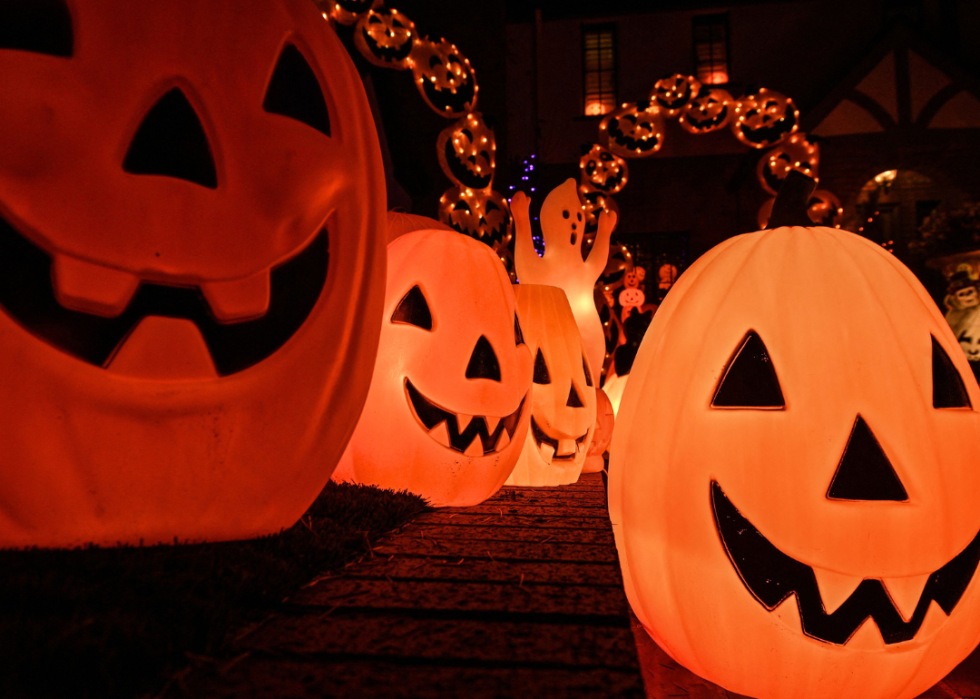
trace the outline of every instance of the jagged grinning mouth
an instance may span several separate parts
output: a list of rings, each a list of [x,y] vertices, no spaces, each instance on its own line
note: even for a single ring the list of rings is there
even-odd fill
[[[947,616],[951,614],[971,581],[980,560],[980,533],[952,560],[930,575],[910,620],[906,622],[895,607],[881,581],[876,579],[864,579],[841,606],[830,614],[826,612],[813,569],[778,550],[733,505],[716,481],[711,481],[711,500],[717,528],[729,559],[751,594],[770,612],[792,594],[796,595],[803,630],[805,634],[819,640],[838,645],[845,644],[867,618],[872,617],[885,643],[890,645],[913,639],[921,627],[931,602],[935,601]]]
[[[693,120],[689,114],[688,116],[688,121],[698,128],[709,128],[720,124],[728,117],[728,110],[727,106],[723,106],[716,116],[712,118],[708,117],[704,109],[699,110],[700,120]]]
[[[571,454],[558,456],[557,452],[559,444],[558,440],[552,438],[546,434],[536,421],[532,412],[531,421],[531,431],[540,453],[541,446],[546,444],[551,446],[554,450],[554,455],[550,460],[570,461],[574,460],[579,454],[584,445],[588,435],[588,431],[575,439],[577,447],[576,452]]]
[[[188,319],[195,323],[207,346],[218,374],[222,377],[247,369],[271,355],[289,340],[306,320],[321,294],[326,282],[329,258],[328,232],[325,226],[296,256],[271,269],[270,275],[271,294],[268,310],[261,318],[231,323],[218,323],[199,289],[142,282],[125,310],[119,316],[107,318],[65,308],[56,301],[51,278],[51,256],[22,235],[0,215],[0,307],[29,332],[43,341],[81,360],[105,368],[142,319],[150,315]]]
[[[441,108],[449,108],[452,112],[465,111],[465,106],[473,99],[475,94],[472,77],[467,75],[466,79],[460,84],[452,87],[440,88],[427,79],[422,82],[423,89],[431,102]]]
[[[428,399],[406,378],[405,388],[409,404],[415,416],[434,440],[442,444],[432,433],[433,429],[442,423],[446,424],[450,444],[446,447],[463,453],[479,437],[484,456],[500,451],[511,442],[519,424],[527,396],[525,395],[515,411],[500,419],[492,434],[490,434],[485,416],[474,415],[462,433],[459,432],[459,421],[457,413],[437,405]],[[504,444],[499,444],[505,431],[508,438]]]
[[[756,144],[776,142],[792,130],[796,122],[795,114],[792,110],[788,110],[786,115],[775,121],[770,125],[764,125],[757,127],[753,127],[746,123],[741,124],[741,130],[744,137],[751,142]],[[759,110],[751,110],[745,114],[747,120]]]

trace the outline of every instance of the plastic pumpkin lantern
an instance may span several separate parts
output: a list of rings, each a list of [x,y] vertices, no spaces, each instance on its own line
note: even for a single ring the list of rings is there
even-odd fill
[[[438,213],[441,221],[459,232],[482,241],[495,248],[507,246],[512,238],[514,224],[508,203],[502,195],[493,190],[478,190],[454,187],[446,191],[440,199]]]
[[[518,278],[522,284],[549,285],[563,289],[570,304],[592,367],[601,372],[605,356],[605,337],[594,299],[594,284],[605,268],[609,253],[609,239],[617,220],[616,213],[600,212],[595,241],[586,261],[582,260],[581,243],[585,230],[585,217],[574,180],[569,179],[548,194],[541,207],[540,220],[545,246],[544,257],[538,257],[532,240],[529,211],[530,200],[521,191],[514,195],[511,205],[517,231],[515,246],[515,266]]]
[[[600,191],[592,189],[589,185],[579,183],[579,193],[585,217],[586,237],[590,242],[594,242],[594,233],[597,229],[600,214],[604,212],[608,215],[614,213],[618,220],[619,214],[618,206],[612,197]]]
[[[476,190],[485,189],[491,186],[495,169],[496,142],[493,129],[488,126],[479,112],[471,112],[442,131],[439,136],[436,144],[438,159],[444,173],[456,184],[462,188],[470,188]]]
[[[603,455],[607,450],[612,439],[615,417],[611,401],[603,390],[596,387],[596,420],[591,443],[587,452],[586,460],[582,470],[583,473],[601,472],[605,466]]]
[[[723,89],[703,86],[698,94],[682,111],[679,118],[679,122],[684,129],[693,134],[703,134],[722,129],[729,123],[733,111],[734,101],[730,93]]]
[[[413,75],[417,87],[425,102],[435,111],[445,117],[459,117],[475,109],[477,100],[478,87],[473,69],[468,59],[463,56],[454,45],[444,39],[432,41],[427,38],[419,38],[414,43],[411,56]]]
[[[765,190],[774,195],[777,193],[783,181],[790,170],[798,170],[818,181],[817,174],[819,163],[819,144],[809,142],[805,133],[797,132],[788,138],[761,158],[757,166],[757,178]]]
[[[635,103],[627,103],[611,112],[602,119],[599,126],[600,134],[605,136],[607,145],[610,151],[619,156],[636,158],[649,156],[660,150],[663,144],[665,120],[659,107],[651,101],[642,101]]]
[[[396,211],[388,211],[387,216],[387,234],[389,243],[401,236],[419,230],[432,230],[430,229],[453,231],[451,227],[439,221],[428,217]]]
[[[379,351],[369,394],[356,429],[349,444],[344,471],[338,470],[334,478],[418,493],[436,506],[466,506],[480,503],[499,489],[511,472],[521,450],[530,419],[532,356],[525,340],[509,278],[488,246],[454,232],[423,230],[401,236],[389,245],[387,286]]]
[[[294,523],[323,487],[353,427],[367,390],[380,324],[384,262],[383,175],[378,142],[361,84],[344,47],[307,0],[260,4],[243,13],[235,2],[147,4],[107,0],[63,5],[41,2],[24,14],[0,5],[0,20],[21,42],[0,49],[0,284],[0,358],[17,369],[0,377],[0,449],[0,547],[233,539],[275,532]]]
[[[808,216],[818,225],[829,227],[840,227],[840,223],[843,212],[839,199],[829,190],[817,189],[812,194],[808,203]]]
[[[618,192],[626,185],[628,177],[628,167],[624,159],[616,155],[606,148],[598,144],[594,144],[590,149],[587,145],[582,149],[586,151],[579,160],[581,182],[585,185],[607,194],[614,194]]]
[[[354,32],[354,42],[361,54],[370,62],[381,67],[403,70],[411,67],[411,54],[416,34],[414,22],[394,8],[381,8],[369,10],[358,18]]]
[[[674,117],[681,113],[701,91],[701,83],[694,77],[676,73],[665,76],[656,82],[649,98],[656,103],[667,117]]]
[[[896,258],[868,240],[833,228],[810,227],[804,209],[813,181],[788,200],[794,207],[776,205],[770,230],[738,236],[705,253],[679,280],[659,310],[634,362],[610,452],[609,505],[628,597],[642,625],[670,655],[696,673],[742,695],[778,699],[813,693],[842,698],[912,698],[941,678],[974,648],[980,629],[980,586],[975,573],[980,554],[980,474],[975,466],[980,458],[980,392],[948,328],[925,289]],[[809,179],[795,171],[786,178],[780,199],[792,182]]]
[[[760,149],[774,146],[799,129],[799,113],[790,97],[760,87],[756,92],[749,93],[736,101],[731,128],[737,139],[747,146]]]
[[[534,358],[533,389],[531,395],[530,426],[523,449],[506,484],[520,486],[548,486],[563,485],[576,482],[584,466],[596,419],[596,397],[591,369],[583,349],[577,325],[564,292],[556,287],[521,283],[514,286],[520,317],[524,322],[525,338]]]

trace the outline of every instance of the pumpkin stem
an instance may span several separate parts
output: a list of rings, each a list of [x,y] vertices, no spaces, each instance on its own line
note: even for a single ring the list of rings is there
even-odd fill
[[[812,227],[815,225],[808,213],[808,204],[816,184],[814,179],[797,170],[791,170],[784,179],[774,203],[766,230],[792,226]]]

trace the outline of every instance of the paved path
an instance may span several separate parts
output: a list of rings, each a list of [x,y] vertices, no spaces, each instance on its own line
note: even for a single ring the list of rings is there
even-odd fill
[[[428,512],[376,547],[372,556],[295,594],[278,614],[238,640],[239,659],[194,670],[172,685],[167,697],[329,697],[339,696],[470,697],[644,697],[644,691],[600,475],[591,473],[574,486],[544,489],[506,488],[481,506]]]

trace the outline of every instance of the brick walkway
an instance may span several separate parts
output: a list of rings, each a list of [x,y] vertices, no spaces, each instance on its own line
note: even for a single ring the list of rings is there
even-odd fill
[[[472,697],[644,697],[644,691],[600,475],[591,473],[569,488],[506,488],[481,506],[437,511],[423,515],[377,547],[372,556],[295,594],[274,617],[238,640],[239,658],[219,664],[204,664],[173,683],[167,697],[333,697],[337,696]]]

